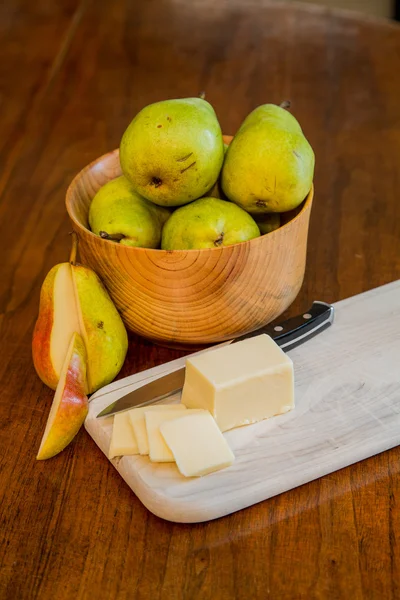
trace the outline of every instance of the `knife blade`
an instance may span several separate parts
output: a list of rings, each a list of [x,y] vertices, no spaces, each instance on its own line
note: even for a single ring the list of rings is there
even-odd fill
[[[290,350],[310,339],[327,328],[333,323],[334,315],[334,306],[316,300],[308,311],[277,324],[265,326],[259,329],[224,343],[212,346],[209,350],[228,344],[244,340],[264,333],[270,335],[279,346],[285,351]],[[140,387],[120,398],[98,413],[97,418],[111,416],[119,412],[150,404],[163,399],[180,391],[183,387],[185,376],[185,368],[181,367]]]

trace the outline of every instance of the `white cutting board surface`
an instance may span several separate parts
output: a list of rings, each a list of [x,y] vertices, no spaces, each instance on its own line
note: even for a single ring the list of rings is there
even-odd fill
[[[135,456],[112,459],[112,464],[147,508],[159,517],[176,522],[199,522],[217,518],[244,508],[400,444],[400,280],[337,303],[334,326],[290,352],[295,368],[296,408],[291,412],[253,425],[232,430],[225,435],[236,457],[233,466],[201,478],[183,478],[174,464],[154,464],[146,457]],[[183,358],[115,382],[95,393],[92,397],[85,427],[107,457],[112,429],[112,418],[96,419],[96,415],[112,402],[154,376],[185,363]]]

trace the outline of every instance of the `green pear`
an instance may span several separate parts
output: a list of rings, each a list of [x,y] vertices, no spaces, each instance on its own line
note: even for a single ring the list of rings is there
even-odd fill
[[[152,104],[141,110],[127,128],[122,138],[120,148],[120,161],[123,172],[130,181],[135,191],[149,201],[162,206],[178,206],[186,204],[204,195],[216,182],[223,162],[224,148],[221,129],[212,106],[202,98],[189,98],[163,101]]]
[[[75,332],[81,335],[86,351],[85,367],[87,379],[87,392],[91,393],[112,381],[120,370],[124,362],[128,346],[127,334],[121,317],[102,283],[94,271],[89,268],[74,262],[64,262],[53,267],[46,277],[41,290],[39,313],[33,334],[32,347],[33,359],[36,371],[44,383],[53,389],[57,387],[71,340]]]
[[[253,218],[245,211],[233,203],[215,198],[207,197],[198,199],[190,204],[177,209],[171,216],[164,226],[162,236],[162,249],[167,250],[195,249],[200,248],[212,248],[234,244],[252,239],[260,235],[259,229]]]
[[[281,218],[279,213],[269,213],[271,214],[256,215],[254,218],[260,230],[261,235],[269,233],[279,228],[281,223]]]
[[[160,246],[162,227],[171,214],[167,208],[157,206],[143,198],[134,191],[131,184],[125,177],[121,176],[105,184],[96,194],[91,203],[89,211],[89,222],[91,230],[96,234],[106,239],[118,241],[123,245],[147,248],[156,248]]]
[[[252,214],[284,212],[294,209],[307,197],[312,185],[315,159],[313,151],[296,120],[286,109],[273,105],[256,108],[246,119],[231,142],[227,151],[222,172],[222,189],[228,198]]]
[[[259,106],[248,115],[240,126],[239,131],[249,125],[256,124],[265,119],[271,123],[275,123],[279,128],[282,118],[284,119],[288,127],[297,132],[302,133],[301,127],[297,120],[289,111],[284,109],[280,106],[273,104],[266,104]]]

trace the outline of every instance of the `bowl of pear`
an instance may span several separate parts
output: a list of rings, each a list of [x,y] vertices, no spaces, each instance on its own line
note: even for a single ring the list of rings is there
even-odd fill
[[[284,107],[265,105],[250,113],[235,136],[223,136],[213,108],[204,100],[196,98],[159,102],[144,108],[133,120],[124,134],[119,148],[102,156],[87,166],[74,178],[67,191],[66,206],[74,230],[78,236],[81,260],[96,271],[106,286],[128,329],[157,343],[171,346],[196,347],[228,340],[259,328],[279,316],[293,302],[301,287],[305,271],[308,227],[313,198],[314,154],[296,120]]]

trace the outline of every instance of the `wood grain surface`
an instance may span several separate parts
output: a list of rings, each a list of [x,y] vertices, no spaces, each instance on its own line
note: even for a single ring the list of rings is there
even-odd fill
[[[0,513],[0,597],[4,599],[137,598],[141,600],[198,599],[392,600],[400,597],[400,449],[391,450],[220,520],[198,525],[172,525],[150,514],[120,478],[84,430],[59,457],[39,464],[34,461],[53,395],[32,370],[30,342],[42,281],[50,267],[68,257],[70,226],[63,202],[68,184],[83,166],[116,146],[131,116],[147,103],[168,97],[193,95],[204,89],[215,106],[223,131],[234,132],[245,115],[258,104],[288,98],[316,152],[316,196],[311,219],[307,267],[303,288],[286,316],[303,310],[315,299],[333,302],[400,278],[400,31],[397,25],[309,6],[262,1],[166,0],[113,1],[75,0],[46,1],[6,0],[0,4],[0,239],[2,243],[1,280]],[[181,355],[131,336],[129,355],[121,377]]]

